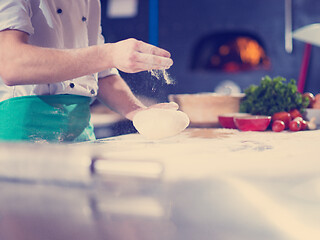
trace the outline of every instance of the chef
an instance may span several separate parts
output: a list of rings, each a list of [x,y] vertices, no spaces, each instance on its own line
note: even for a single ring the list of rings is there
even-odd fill
[[[114,43],[104,43],[100,25],[100,0],[6,0],[0,2],[0,141],[15,141],[19,140],[56,142],[65,141],[86,141],[95,139],[92,125],[90,121],[90,103],[96,98],[115,111],[132,120],[136,113],[146,108],[133,94],[125,82],[118,73],[118,69],[124,72],[131,73],[154,69],[168,69],[173,63],[169,52],[135,39],[128,39]],[[163,108],[177,108],[177,104],[169,103],[163,103],[153,106]]]

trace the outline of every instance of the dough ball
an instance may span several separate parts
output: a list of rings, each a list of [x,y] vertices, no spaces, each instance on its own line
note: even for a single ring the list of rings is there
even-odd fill
[[[146,138],[155,140],[169,137],[174,136],[178,134],[188,127],[190,121],[187,115],[180,111],[165,109],[150,108],[146,110],[141,111],[136,114],[133,119],[133,124],[137,131]]]

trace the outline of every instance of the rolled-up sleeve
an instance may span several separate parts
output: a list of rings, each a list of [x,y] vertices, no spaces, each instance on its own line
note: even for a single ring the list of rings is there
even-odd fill
[[[102,78],[112,75],[119,75],[119,71],[115,68],[110,68],[98,73],[98,78]],[[105,43],[105,40],[101,32],[101,27],[100,29],[100,33],[98,37],[98,44],[101,45]]]
[[[34,29],[31,22],[32,12],[30,2],[30,0],[1,0],[0,3],[0,31],[8,29],[19,30],[27,33],[30,35],[34,33]]]
[[[117,69],[115,68],[112,68],[108,69],[98,73],[98,79],[106,77],[112,75],[119,75],[119,73]]]

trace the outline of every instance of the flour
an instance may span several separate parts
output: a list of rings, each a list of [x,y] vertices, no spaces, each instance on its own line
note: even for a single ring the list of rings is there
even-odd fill
[[[147,71],[150,72],[152,76],[156,77],[158,80],[163,79],[165,80],[166,84],[168,84],[169,85],[174,83],[174,80],[170,77],[168,73],[165,69],[160,70],[156,70],[155,69]]]

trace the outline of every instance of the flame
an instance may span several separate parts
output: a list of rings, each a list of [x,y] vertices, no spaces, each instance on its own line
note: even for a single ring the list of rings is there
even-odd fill
[[[265,53],[263,49],[258,43],[257,41],[244,37],[239,37],[236,39],[236,43],[239,53],[242,62],[251,64],[252,65],[257,65],[259,64],[261,59],[265,59]]]
[[[271,65],[270,59],[268,57],[263,47],[259,43],[258,41],[248,36],[238,36],[232,39],[228,39],[221,45],[216,49],[214,53],[210,58],[210,65],[212,69],[220,69],[227,72],[234,72],[259,69],[257,68],[261,67],[265,69],[269,69]]]

